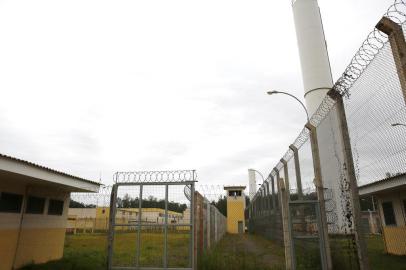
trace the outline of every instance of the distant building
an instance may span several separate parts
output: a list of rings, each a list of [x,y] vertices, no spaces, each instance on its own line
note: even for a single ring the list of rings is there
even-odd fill
[[[41,263],[62,258],[63,253],[66,227],[70,197],[70,192],[98,192],[100,184],[70,175],[22,160],[0,154],[0,270],[16,269],[30,263]]]
[[[108,229],[108,221],[110,213],[110,207],[98,207],[96,208],[69,208],[68,215],[68,221],[67,232],[87,231],[93,232],[96,231],[104,231]],[[158,208],[141,208],[141,224],[165,224],[165,210]],[[116,214],[116,223],[120,223],[129,224],[138,222],[139,214],[139,208],[118,208]],[[184,214],[168,210],[168,224],[175,224],[182,223]],[[127,229],[126,227],[121,229]]]
[[[385,244],[385,249],[387,253],[398,255],[406,255],[406,173],[390,176],[382,180],[359,187],[359,193],[361,197],[369,196],[373,195],[377,202],[377,210],[379,214],[382,226],[383,237]]]
[[[245,196],[243,191],[245,190],[246,186],[227,186],[223,188],[227,191],[227,232],[233,234],[240,234],[244,233],[245,229],[245,219],[244,215],[245,205]]]

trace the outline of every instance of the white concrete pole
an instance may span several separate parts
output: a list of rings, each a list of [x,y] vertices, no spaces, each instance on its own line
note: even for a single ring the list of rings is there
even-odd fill
[[[333,85],[333,83],[325,38],[320,11],[317,0],[293,0],[292,4],[298,45],[300,57],[303,83],[304,87],[306,104],[310,117],[314,114],[327,92]]]
[[[255,172],[254,170],[250,169],[248,169],[249,185],[249,197],[251,202],[257,191],[256,177]]]

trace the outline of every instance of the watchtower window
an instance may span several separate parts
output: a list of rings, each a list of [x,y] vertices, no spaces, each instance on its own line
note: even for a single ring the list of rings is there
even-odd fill
[[[231,196],[233,197],[240,196],[242,195],[242,191],[240,190],[230,190],[229,193],[230,198]]]

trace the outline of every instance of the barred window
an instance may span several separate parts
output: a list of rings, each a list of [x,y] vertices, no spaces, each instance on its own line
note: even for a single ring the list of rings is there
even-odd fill
[[[241,196],[242,194],[241,190],[230,190],[229,192],[229,196]]]
[[[11,213],[20,213],[22,207],[23,195],[10,193],[4,192],[0,192],[0,212]]]
[[[44,212],[45,202],[45,198],[42,198],[33,196],[29,196],[28,198],[26,210],[25,212],[31,214],[43,214]]]
[[[64,201],[60,200],[58,200],[50,199],[49,202],[48,211],[48,215],[62,215],[63,211]]]

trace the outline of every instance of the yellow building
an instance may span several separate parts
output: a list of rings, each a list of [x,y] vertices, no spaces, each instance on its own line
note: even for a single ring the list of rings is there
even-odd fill
[[[108,231],[110,209],[107,207],[98,207],[96,208],[69,208],[68,215],[68,219],[67,232],[71,232],[76,233],[77,231],[81,232]],[[165,210],[160,208],[142,208],[141,220],[143,224],[165,224]],[[118,208],[116,211],[116,223],[129,224],[138,222],[138,218],[139,208]],[[183,218],[183,214],[174,211],[168,210],[168,223],[173,224],[182,223]],[[135,229],[129,227],[117,227],[122,230]]]
[[[36,263],[41,263],[62,258],[67,218],[70,196],[70,192],[98,192],[99,184],[18,159],[6,156],[0,154],[0,270],[17,269],[27,264]]]
[[[386,253],[406,256],[406,173],[401,174],[397,174],[375,182],[359,187],[359,193],[361,197],[372,196],[376,199],[377,205],[377,211],[380,217],[382,227],[383,239]]]
[[[244,215],[245,205],[245,198],[244,191],[246,187],[244,186],[227,186],[223,188],[227,191],[227,232],[233,234],[240,234],[244,233],[245,229],[245,219]]]

